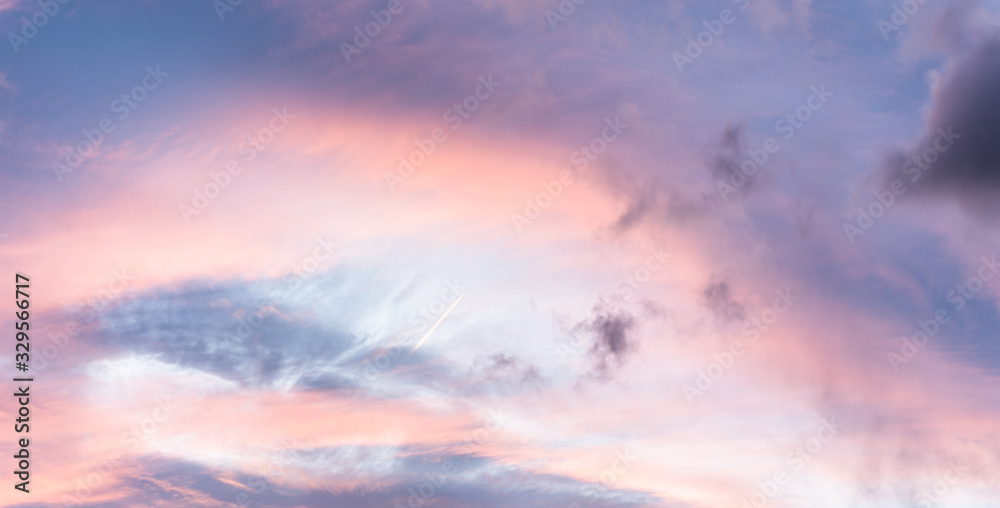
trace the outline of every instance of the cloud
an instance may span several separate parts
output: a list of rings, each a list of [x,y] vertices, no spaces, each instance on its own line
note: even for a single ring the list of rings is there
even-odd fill
[[[742,159],[741,156],[741,149],[744,144],[742,139],[745,134],[745,125],[741,124],[731,124],[726,126],[716,145],[710,148],[709,162],[707,166],[712,176],[718,178],[726,178],[732,173],[733,168],[737,168]]]
[[[501,352],[495,354],[485,361],[480,358],[475,359],[473,367],[469,368],[469,375],[495,390],[504,391],[517,391],[527,388],[539,389],[548,382],[541,374],[537,367],[527,364],[516,358],[507,355]]]
[[[593,309],[593,319],[581,323],[574,327],[574,331],[586,331],[593,334],[593,343],[587,352],[592,362],[592,367],[588,376],[599,380],[606,381],[611,379],[617,371],[621,369],[638,347],[638,340],[634,336],[633,330],[636,324],[636,318],[629,312],[609,306],[602,301]]]
[[[741,123],[727,125],[715,144],[711,145],[707,148],[707,169],[715,181],[722,182],[732,186],[735,191],[735,195],[740,195],[754,188],[756,183],[759,179],[759,174],[751,177],[746,177],[739,167],[747,160],[746,152],[747,146],[745,141],[746,133],[746,124]],[[732,179],[735,174],[737,179]]]
[[[962,204],[965,209],[980,217],[995,217],[1000,210],[997,199],[1000,194],[1000,143],[997,136],[1000,131],[1000,35],[990,32],[971,48],[953,59],[942,73],[933,75],[932,86],[932,102],[926,122],[925,132],[916,146],[893,152],[886,160],[883,170],[886,181],[901,180],[917,194],[949,197]],[[947,16],[942,22],[960,23],[955,16]]]
[[[217,283],[211,292],[202,285],[193,283],[180,290],[160,289],[121,303],[101,315],[100,333],[93,335],[94,342],[118,351],[127,351],[143,355],[157,355],[161,361],[193,368],[248,386],[267,386],[287,388],[301,380],[310,388],[343,386],[351,383],[315,371],[303,379],[309,367],[317,362],[331,362],[357,340],[349,334],[326,329],[310,321],[305,322],[282,313],[286,303],[257,297],[254,290],[269,284]]]
[[[15,8],[19,2],[19,0],[0,0],[0,13],[7,10],[11,10]]]
[[[782,2],[775,0],[758,0],[750,4],[750,12],[759,28],[765,33],[769,33],[779,28],[790,28],[805,36],[809,36],[810,24],[809,19],[811,11],[810,7],[813,0],[786,0]]]
[[[681,221],[705,216],[708,209],[704,199],[693,196],[681,189],[665,183],[657,184],[651,181],[645,181],[642,185],[634,184],[630,190],[626,191],[629,201],[628,207],[617,219],[610,229],[615,233],[624,233],[634,228],[648,219],[660,220]]]
[[[13,92],[17,90],[10,83],[8,79],[9,72],[5,73],[6,72],[0,72],[0,89],[6,90],[8,92]],[[4,7],[0,4],[0,10]]]
[[[711,281],[701,294],[705,305],[719,317],[728,322],[741,321],[746,317],[745,307],[740,303],[733,299],[731,292],[730,282],[726,279]]]
[[[314,469],[327,469],[332,465],[349,469],[364,461],[383,456],[376,449],[340,448],[285,450],[262,466],[258,473],[244,473],[162,456],[144,456],[138,461],[120,466],[127,474],[102,490],[114,494],[114,501],[87,503],[92,497],[85,497],[83,506],[133,506],[151,503],[200,507],[257,504],[279,507],[322,506],[347,506],[359,508],[377,508],[418,503],[446,507],[495,508],[514,506],[529,508],[582,505],[598,508],[636,508],[653,504],[657,499],[642,492],[614,489],[596,495],[587,490],[588,484],[564,476],[534,473],[481,457],[422,453],[411,449],[402,460],[391,459],[380,472],[385,481],[373,486],[327,488],[300,480],[300,473]],[[35,503],[35,507],[63,506],[55,503]]]

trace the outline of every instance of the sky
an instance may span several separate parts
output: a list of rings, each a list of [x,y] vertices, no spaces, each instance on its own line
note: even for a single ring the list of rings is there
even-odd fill
[[[3,303],[1,364],[7,378],[31,375],[30,432],[15,433],[18,397],[0,396],[4,468],[18,467],[19,439],[30,437],[30,483],[4,472],[0,507],[688,508],[1000,507],[1000,9],[996,0],[371,0],[0,0],[0,227],[0,274],[30,277],[30,370],[15,370],[16,302]]]

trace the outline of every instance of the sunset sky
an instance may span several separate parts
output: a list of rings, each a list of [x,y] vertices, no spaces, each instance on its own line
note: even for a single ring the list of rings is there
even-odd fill
[[[691,508],[997,508],[1000,498],[1000,0],[263,0],[0,0],[0,206],[0,273],[13,293],[16,272],[31,278],[31,493],[15,490],[17,398],[0,396],[0,507]],[[15,302],[1,303],[3,390],[15,390]]]

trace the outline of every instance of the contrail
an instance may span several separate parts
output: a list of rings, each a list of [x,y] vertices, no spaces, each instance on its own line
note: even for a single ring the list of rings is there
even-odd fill
[[[467,292],[463,292],[453,303],[445,312],[434,325],[423,337],[416,345],[411,352],[415,352],[441,323],[448,315],[464,296]]]

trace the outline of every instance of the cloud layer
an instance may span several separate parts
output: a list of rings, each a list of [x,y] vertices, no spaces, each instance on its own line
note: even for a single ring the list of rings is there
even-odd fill
[[[244,3],[74,0],[50,14],[35,2],[0,2],[0,28],[27,40],[0,55],[0,268],[31,276],[32,386],[32,493],[0,493],[2,506],[630,507],[803,506],[992,506],[1000,494],[1000,378],[1000,288],[996,205],[1000,187],[1000,43],[995,2],[950,1],[903,11],[875,3],[774,0],[576,2],[375,0]],[[0,420],[14,419],[16,401],[0,399]]]

